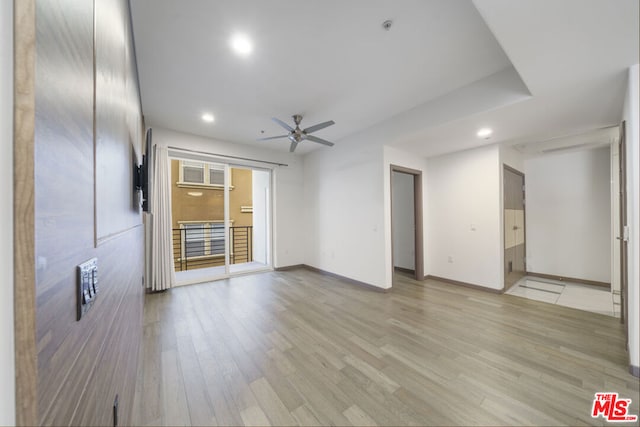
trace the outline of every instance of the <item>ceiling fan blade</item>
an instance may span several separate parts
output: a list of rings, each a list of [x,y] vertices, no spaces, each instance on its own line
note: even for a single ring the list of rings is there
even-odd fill
[[[334,146],[334,143],[311,135],[307,135],[306,139],[315,142],[329,146]]]
[[[277,123],[284,128],[291,132],[295,131],[294,130],[293,128],[284,122],[274,117],[274,118],[271,120]]]
[[[294,152],[298,144],[298,142],[294,141],[291,142],[289,153],[290,152]]]
[[[276,139],[285,138],[289,136],[287,135],[282,135],[278,136],[268,137],[262,138],[258,138],[257,141],[263,141]]]
[[[336,123],[332,120],[330,120],[310,127],[303,130],[303,132],[309,134],[318,130],[325,128],[334,124]]]

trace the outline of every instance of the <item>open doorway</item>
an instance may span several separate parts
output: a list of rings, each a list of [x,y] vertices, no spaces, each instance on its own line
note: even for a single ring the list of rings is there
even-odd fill
[[[421,282],[424,278],[423,233],[422,188],[422,171],[391,165],[391,198],[392,270],[409,274]]]
[[[526,176],[526,205],[524,202],[524,178],[519,179],[517,173],[505,167],[504,172],[505,293],[513,295],[611,316],[616,316],[612,295],[611,242],[611,188],[612,168],[611,151],[607,142],[603,141],[586,147],[580,146],[559,147],[549,148],[524,160],[524,169]],[[519,233],[525,219],[526,209],[526,233]],[[526,245],[526,264],[520,261]],[[520,206],[521,211],[510,212]]]
[[[230,170],[232,175],[243,175],[245,181],[238,188],[246,190],[229,198],[229,218],[239,218],[239,220],[229,227],[229,239],[230,251],[229,270],[231,274],[265,269],[270,267],[271,263],[270,236],[270,201],[271,175],[270,171],[250,168],[233,166]]]

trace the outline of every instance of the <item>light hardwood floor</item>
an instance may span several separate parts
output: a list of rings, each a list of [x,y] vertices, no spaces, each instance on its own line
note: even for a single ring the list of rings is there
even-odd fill
[[[631,412],[638,414],[638,379],[628,373],[622,326],[615,318],[506,295],[498,295],[434,281],[417,282],[397,274],[392,290],[385,294],[358,287],[327,276],[301,269],[284,272],[272,272],[183,287],[146,297],[142,361],[139,369],[133,420],[138,425],[602,425],[606,422],[589,416],[595,392],[616,391],[623,397],[633,399]]]

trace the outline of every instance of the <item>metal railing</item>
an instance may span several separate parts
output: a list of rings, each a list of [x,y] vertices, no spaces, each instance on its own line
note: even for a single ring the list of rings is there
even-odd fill
[[[202,268],[221,266],[225,265],[225,250],[224,225],[217,223],[191,223],[172,230],[173,252],[175,271],[183,271]],[[230,264],[236,264],[249,262],[253,261],[252,240],[252,226],[229,227],[230,255]]]
[[[236,227],[230,227],[230,240],[231,244],[230,263],[235,264],[244,263],[253,261],[253,243],[252,226],[240,226]]]

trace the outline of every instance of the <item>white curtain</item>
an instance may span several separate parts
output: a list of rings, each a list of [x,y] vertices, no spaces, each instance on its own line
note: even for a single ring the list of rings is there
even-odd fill
[[[171,288],[175,285],[175,270],[172,251],[172,229],[171,206],[171,170],[167,147],[155,145],[152,160],[153,181],[151,187],[151,237],[150,260],[151,266],[149,286],[152,291],[159,291]]]

